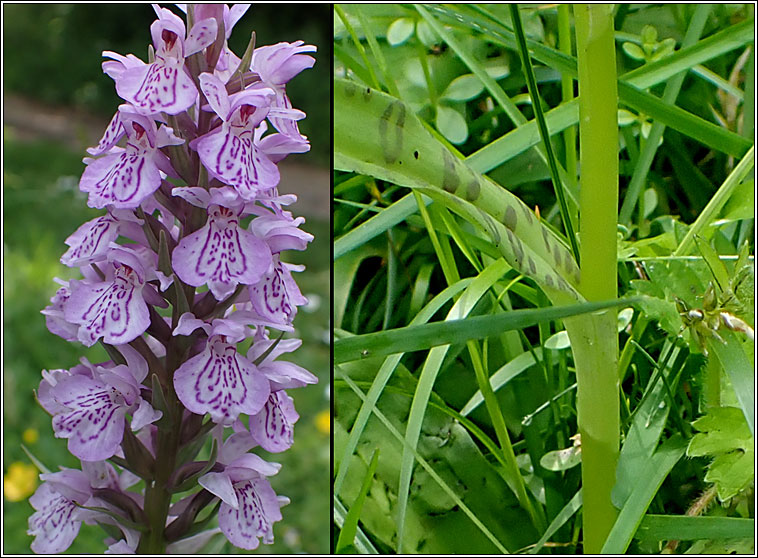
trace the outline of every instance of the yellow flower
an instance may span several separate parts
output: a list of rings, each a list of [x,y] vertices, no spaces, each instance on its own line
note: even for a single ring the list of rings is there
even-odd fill
[[[13,502],[21,501],[33,494],[37,486],[38,478],[38,472],[35,466],[21,462],[15,462],[9,466],[8,474],[4,476],[4,494],[6,499]]]
[[[331,425],[331,417],[329,409],[327,409],[322,411],[316,416],[315,421],[317,429],[324,434],[329,434]]]
[[[22,438],[25,443],[30,445],[36,443],[39,438],[39,433],[33,428],[28,428],[22,433]]]

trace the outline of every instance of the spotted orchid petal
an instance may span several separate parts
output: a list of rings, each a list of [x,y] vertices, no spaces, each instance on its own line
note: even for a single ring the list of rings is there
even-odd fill
[[[155,125],[153,121],[139,115],[122,111],[121,119],[128,139],[126,149],[114,148],[107,154],[97,159],[90,160],[82,175],[79,186],[82,191],[89,193],[88,203],[89,207],[102,208],[108,205],[118,208],[134,208],[161,186],[161,179],[159,165],[166,156],[157,151]]]
[[[151,194],[160,186],[160,171],[145,153],[132,149],[109,154],[90,162],[85,169],[80,182],[80,190],[89,193],[88,206],[101,209],[109,205],[116,207],[129,208],[137,207],[143,199]]]
[[[66,320],[64,311],[65,305],[70,297],[71,292],[67,281],[65,284],[59,288],[51,299],[51,305],[44,308],[41,312],[45,316],[47,329],[52,333],[68,341],[76,341],[78,338],[79,325]]]
[[[199,155],[211,174],[216,178],[235,187],[245,200],[253,200],[258,192],[275,187],[279,182],[280,177],[278,168],[264,153],[257,149],[253,142],[252,134],[236,133],[225,125],[201,138],[197,145]]]
[[[266,479],[262,478],[258,478],[235,483],[233,486],[239,503],[236,509],[223,501],[219,511],[219,526],[224,534],[232,544],[244,549],[251,550],[258,547],[261,539],[264,544],[271,544],[273,540],[273,523],[281,519],[280,503],[275,493]]]
[[[118,94],[143,114],[151,115],[163,112],[174,115],[186,110],[196,101],[198,93],[194,83],[184,68],[182,60],[164,60],[156,57],[156,62],[144,66],[127,69],[120,76],[116,83],[116,89]]]
[[[212,110],[222,119],[226,120],[231,110],[231,105],[225,84],[217,77],[210,73],[202,73],[199,77],[200,86]]]
[[[273,188],[278,184],[280,176],[277,166],[256,146],[253,131],[262,121],[268,112],[268,99],[271,89],[261,89],[240,93],[235,97],[228,115],[220,115],[225,122],[219,127],[190,144],[196,148],[201,160],[212,176],[227,184],[234,186],[244,200],[253,200],[259,192]],[[223,111],[223,105],[218,109]]]
[[[229,436],[224,440],[220,429],[215,433],[217,442],[220,447],[218,453],[218,462],[225,464],[229,464],[246,453],[257,445],[247,429],[242,425],[239,419],[235,423],[235,433]],[[238,428],[239,424],[243,427]]]
[[[151,4],[156,14],[159,19],[153,22],[150,29],[154,47],[158,50],[163,46],[161,41],[164,41],[163,32],[168,30],[176,34],[179,40],[183,41],[186,33],[186,28],[183,20],[178,16],[166,8],[162,8],[157,4]]]
[[[256,312],[265,318],[277,323],[291,324],[297,311],[296,307],[307,303],[307,299],[302,295],[295,281],[292,277],[291,271],[301,271],[303,267],[284,263],[279,260],[278,255],[274,255],[273,265],[262,278],[259,282],[249,288],[250,299]]]
[[[115,241],[119,235],[119,222],[112,214],[106,214],[83,224],[71,235],[65,241],[69,248],[60,259],[61,263],[69,267],[80,266],[104,260],[111,242]]]
[[[290,154],[299,153],[304,153],[310,151],[310,145],[305,137],[301,135],[296,125],[287,128],[287,134],[281,133],[268,134],[259,142],[258,146],[273,162],[277,163]]]
[[[31,544],[32,551],[41,554],[58,554],[67,550],[78,534],[82,522],[79,516],[79,504],[84,504],[84,501],[76,502],[64,496],[55,490],[51,484],[46,482],[41,484],[29,501],[32,506],[36,511],[29,517],[27,534],[36,538]]]
[[[257,443],[267,451],[277,453],[287,450],[293,444],[294,424],[299,417],[294,407],[293,400],[282,389],[271,393],[265,406],[258,414],[250,417],[250,431]]]
[[[196,22],[193,26],[184,44],[184,56],[187,57],[211,45],[216,40],[218,29],[218,25],[216,19],[212,18],[207,18]]]
[[[71,294],[64,308],[64,316],[67,322],[79,324],[78,339],[87,346],[92,346],[101,338],[107,343],[117,345],[128,343],[143,333],[150,324],[149,312],[142,293],[143,285],[134,269],[122,264],[116,270],[114,280],[95,283],[72,280]]]
[[[116,144],[126,133],[121,121],[121,112],[117,111],[112,118],[97,146],[86,150],[90,155],[95,156],[103,154]]]
[[[53,416],[53,426],[56,437],[68,439],[68,448],[71,453],[80,459],[87,461],[97,461],[110,458],[118,451],[123,435],[126,407],[117,401],[118,393],[114,389],[107,386],[101,381],[81,376],[63,377],[54,388],[53,393],[58,403],[66,407],[69,411]]]
[[[250,285],[258,282],[270,265],[271,259],[270,250],[264,241],[239,226],[239,217],[236,212],[221,206],[211,205],[208,212],[209,216],[206,225],[192,234],[183,238],[173,252],[172,261],[174,272],[186,283],[193,286],[208,285],[216,300],[223,300],[232,294],[238,284]]]
[[[209,412],[214,422],[222,424],[232,424],[240,413],[253,415],[260,411],[267,401],[270,390],[268,381],[251,362],[237,352],[235,346],[226,342],[222,336],[211,336],[204,351],[181,365],[174,374],[174,385],[177,395],[186,408],[194,413],[202,415]]]
[[[151,32],[156,51],[154,63],[125,69],[116,79],[116,89],[118,94],[139,112],[146,115],[153,115],[162,112],[173,115],[187,110],[197,99],[198,91],[190,76],[184,67],[184,46],[185,28],[182,20],[164,8],[157,8],[160,19],[151,24]]]
[[[177,187],[172,189],[172,195],[179,197],[185,200],[196,207],[207,208],[210,202],[210,196],[208,192],[205,188],[197,187]]]

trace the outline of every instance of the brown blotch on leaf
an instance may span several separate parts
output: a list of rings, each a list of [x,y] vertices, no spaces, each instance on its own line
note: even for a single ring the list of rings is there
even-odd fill
[[[526,220],[531,226],[532,220],[533,222],[534,217],[531,210],[524,204],[521,204],[521,208],[523,211],[525,215]]]
[[[524,256],[523,247],[519,239],[514,235],[510,229],[506,229],[507,234],[509,242],[513,248],[514,256],[516,263],[515,267],[520,270],[521,270],[523,262],[523,254]]]
[[[472,177],[471,181],[470,181],[466,191],[466,197],[467,201],[471,201],[472,202],[479,198],[480,191],[480,187],[478,178]]]
[[[460,184],[460,179],[456,171],[454,158],[447,149],[442,148],[442,156],[444,163],[442,186],[444,190],[450,193],[454,193],[458,188]]]
[[[541,230],[547,253],[550,254],[551,250],[550,249],[549,234],[547,229],[544,225],[543,227],[542,225]]]
[[[511,230],[515,230],[518,220],[517,215],[515,210],[512,206],[508,206],[505,211],[503,221],[506,226]]]

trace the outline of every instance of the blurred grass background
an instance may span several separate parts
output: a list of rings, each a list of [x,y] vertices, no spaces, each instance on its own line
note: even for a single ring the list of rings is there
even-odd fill
[[[33,511],[27,500],[35,488],[36,472],[21,448],[22,442],[52,470],[80,465],[66,450],[66,442],[53,437],[50,418],[33,399],[43,369],[70,368],[84,355],[95,363],[107,359],[103,350],[71,344],[48,332],[41,311],[57,288],[52,277],[69,278],[79,275],[58,262],[66,247],[63,242],[81,223],[102,213],[86,207],[86,196],[77,190],[85,147],[94,141],[81,122],[102,122],[103,128],[120,102],[111,79],[101,72],[102,50],[146,57],[154,13],[150,5],[3,5],[3,10],[5,111],[11,96],[29,110],[40,109],[25,116],[40,118],[51,114],[71,129],[63,135],[31,133],[21,125],[8,125],[11,116],[16,124],[22,114],[5,115],[3,141],[3,336],[4,358],[3,393],[4,553],[30,553],[31,536],[26,535],[28,517]],[[291,157],[314,177],[326,177],[306,185],[316,189],[321,205],[297,203],[292,210],[308,219],[303,228],[316,236],[306,253],[289,253],[289,261],[307,264],[307,270],[295,277],[311,303],[299,312],[295,324],[304,346],[289,358],[318,375],[319,385],[291,391],[301,418],[295,429],[295,446],[283,454],[261,456],[283,464],[281,472],[270,480],[277,493],[287,495],[293,502],[283,510],[284,520],[274,525],[275,544],[260,547],[255,553],[328,553],[331,516],[329,465],[329,415],[330,247],[328,169],[330,150],[330,67],[331,11],[327,5],[254,5],[236,26],[229,45],[240,56],[254,28],[259,46],[301,39],[318,47],[315,66],[294,79],[287,88],[294,105],[309,114],[299,127],[311,140],[312,152]],[[104,533],[97,527],[84,526],[67,554],[102,553]],[[213,553],[239,552],[220,536],[205,551]]]

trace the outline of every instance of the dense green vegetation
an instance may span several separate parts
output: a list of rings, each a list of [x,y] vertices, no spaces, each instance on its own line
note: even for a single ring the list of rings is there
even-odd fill
[[[616,5],[611,12],[602,7],[336,5],[334,20],[335,261],[335,546],[339,552],[477,553],[510,552],[749,553],[753,551],[754,297],[754,133],[753,12],[748,5]],[[613,311],[576,315],[597,309],[586,302],[616,299]]]

